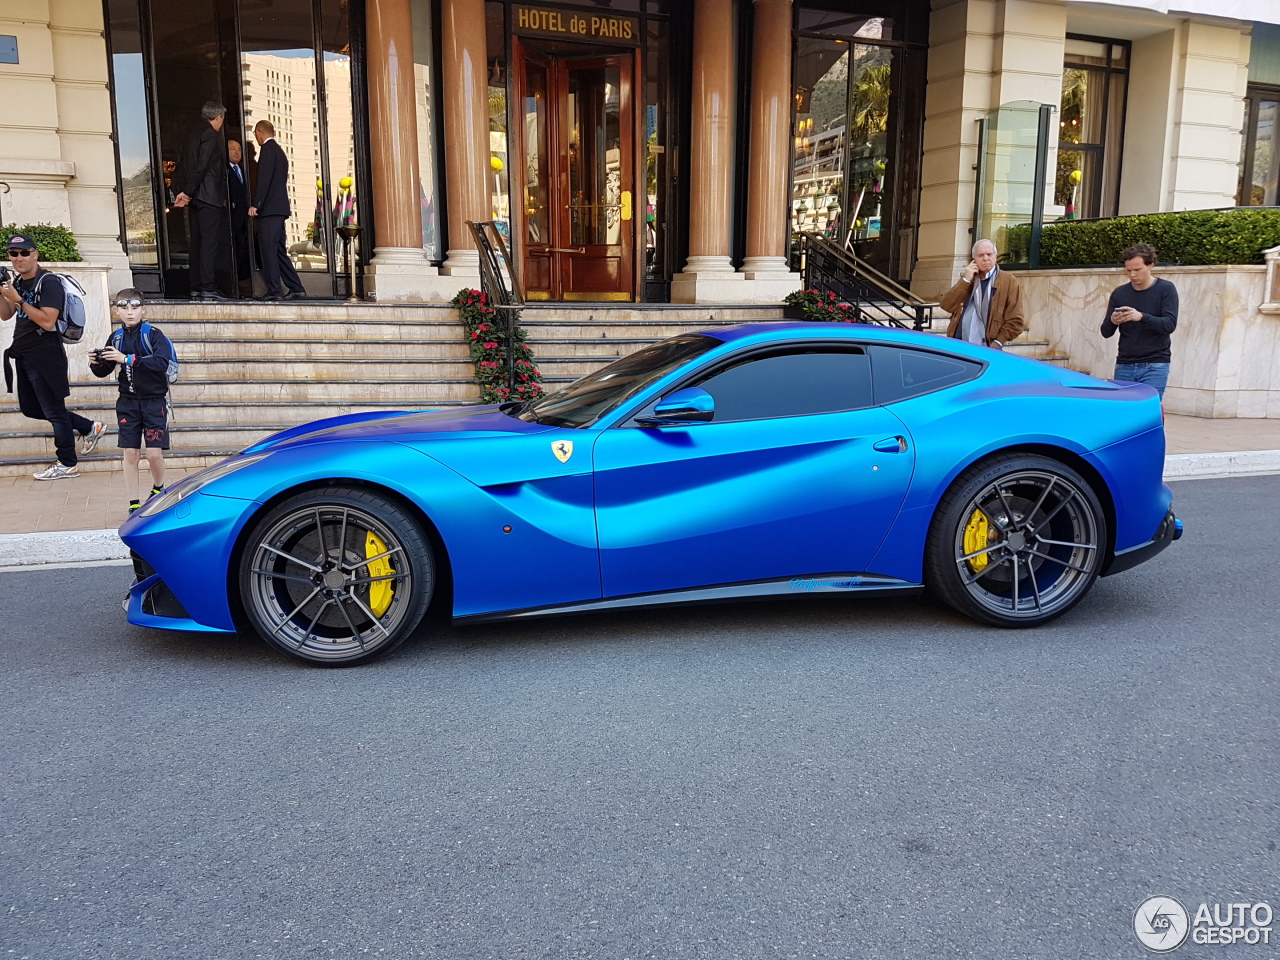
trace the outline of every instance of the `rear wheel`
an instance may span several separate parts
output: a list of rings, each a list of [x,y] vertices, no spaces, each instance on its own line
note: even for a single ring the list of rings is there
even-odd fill
[[[1059,617],[1082,599],[1101,571],[1107,541],[1106,516],[1090,484],[1068,466],[1039,455],[1010,454],[977,464],[958,478],[941,501],[930,532],[926,557],[927,584],[942,600],[960,612],[985,623],[1008,627],[1031,626]]]
[[[421,621],[431,598],[436,576],[430,545],[416,522],[397,505],[376,493],[353,488],[337,487],[308,491],[278,504],[254,526],[242,555],[239,587],[246,614],[264,639],[292,658],[323,665],[354,665],[384,654],[400,644]]]

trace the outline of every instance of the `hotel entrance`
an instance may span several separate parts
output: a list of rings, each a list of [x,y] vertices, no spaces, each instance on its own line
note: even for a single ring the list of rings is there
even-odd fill
[[[594,301],[638,301],[638,280],[642,275],[640,229],[652,198],[644,185],[637,183],[637,170],[644,170],[637,91],[642,85],[640,19],[623,15],[551,10],[516,6],[512,8],[511,69],[513,99],[511,112],[511,224],[526,297],[535,300]]]
[[[531,299],[566,300],[635,300],[635,116],[633,95],[639,62],[635,51],[569,56],[518,38],[514,44],[519,114],[515,170],[523,173],[513,183],[517,222],[521,224],[523,276],[526,296]]]

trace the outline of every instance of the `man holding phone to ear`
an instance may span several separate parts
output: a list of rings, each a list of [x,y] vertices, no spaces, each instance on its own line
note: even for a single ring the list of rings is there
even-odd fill
[[[1149,384],[1163,398],[1168,380],[1171,357],[1171,334],[1177,327],[1179,300],[1176,288],[1170,281],[1153,276],[1152,270],[1156,263],[1156,250],[1148,244],[1140,243],[1124,249],[1122,256],[1129,282],[1117,287],[1111,294],[1101,328],[1102,335],[1109,339],[1119,330],[1120,336],[1114,379]]]
[[[951,315],[947,336],[1002,350],[1005,344],[1020,335],[1026,327],[1023,311],[1020,287],[1015,276],[999,269],[997,247],[990,239],[980,239],[972,248],[973,260],[963,269],[960,279],[940,300],[939,306]]]

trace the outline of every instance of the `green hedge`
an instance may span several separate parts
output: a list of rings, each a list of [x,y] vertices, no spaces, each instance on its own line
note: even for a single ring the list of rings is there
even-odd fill
[[[16,235],[25,236],[34,241],[39,252],[41,262],[79,262],[83,259],[79,252],[75,237],[66,227],[58,225],[42,224],[21,226],[14,224],[7,224],[0,227],[4,242]]]
[[[1093,221],[1062,221],[1044,226],[1041,239],[1040,266],[1049,267],[1112,265],[1120,264],[1123,249],[1143,241],[1155,247],[1160,263],[1191,265],[1248,264],[1263,263],[1263,250],[1280,244],[1280,209],[1268,208],[1222,210],[1201,210],[1128,216]],[[1020,225],[1006,230],[1004,263],[1027,263],[1029,256],[1030,225]]]

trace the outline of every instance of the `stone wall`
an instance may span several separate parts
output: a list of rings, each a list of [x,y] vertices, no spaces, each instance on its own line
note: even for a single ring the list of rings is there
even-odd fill
[[[1172,337],[1172,362],[1165,404],[1167,412],[1203,417],[1280,417],[1280,315],[1264,312],[1266,267],[1258,265],[1158,267],[1156,273],[1177,285],[1181,311],[1178,326]],[[1127,281],[1121,268],[1108,269],[1084,268],[1019,272],[1029,324],[1028,338],[1048,340],[1053,352],[1070,355],[1070,367],[1107,379],[1113,374],[1118,337],[1104,339],[1099,331],[1110,292]]]
[[[133,282],[121,241],[106,47],[101,0],[8,0],[0,5],[0,33],[17,36],[19,63],[0,65],[0,101],[7,106],[0,118],[0,179],[11,188],[0,196],[0,222],[23,225],[43,222],[67,226],[75,235],[84,260],[106,265],[111,270],[110,284],[120,288]]]

